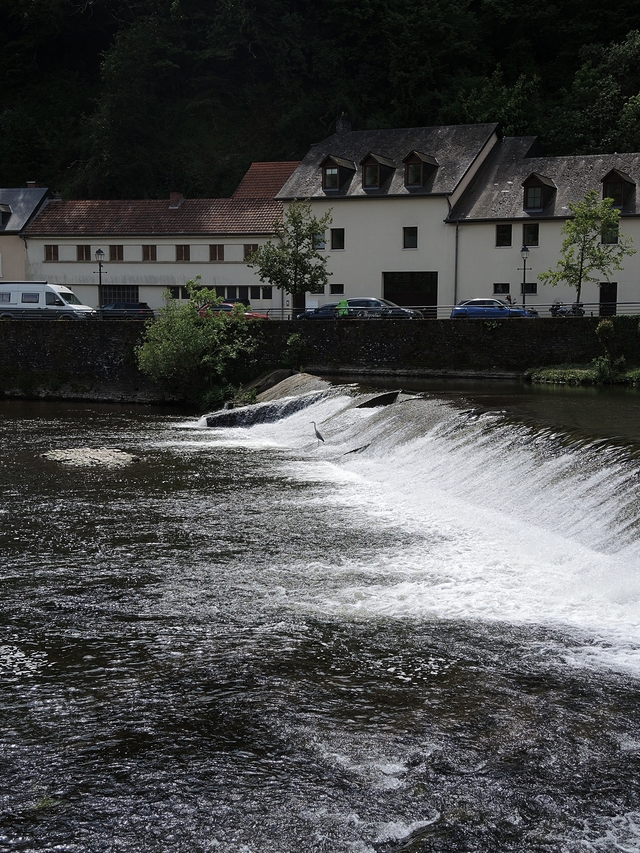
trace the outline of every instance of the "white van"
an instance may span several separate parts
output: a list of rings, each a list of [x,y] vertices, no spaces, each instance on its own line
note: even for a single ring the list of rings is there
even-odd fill
[[[0,282],[0,320],[27,319],[60,319],[64,320],[97,319],[98,315],[97,311],[89,306],[82,304],[76,295],[67,287],[40,281],[28,282]]]

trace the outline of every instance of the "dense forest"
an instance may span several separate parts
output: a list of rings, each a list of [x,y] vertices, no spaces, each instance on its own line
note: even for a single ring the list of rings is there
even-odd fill
[[[357,129],[490,121],[501,121],[505,133],[539,135],[546,154],[561,154],[640,150],[640,4],[635,0],[565,0],[526,4],[515,0],[0,0],[0,186],[21,186],[33,179],[70,197],[164,197],[174,188],[192,197],[230,194],[251,160],[300,158],[312,143],[334,131],[336,116],[345,111]]]

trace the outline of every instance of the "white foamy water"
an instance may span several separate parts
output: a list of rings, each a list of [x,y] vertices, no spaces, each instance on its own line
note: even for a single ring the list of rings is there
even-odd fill
[[[323,489],[322,502],[331,501],[339,526],[345,510],[361,518],[348,554],[309,565],[302,554],[300,571],[331,578],[330,588],[313,603],[320,612],[405,618],[479,620],[542,625],[573,631],[579,640],[566,659],[574,664],[624,668],[640,675],[640,503],[638,493],[638,466],[615,449],[563,444],[560,437],[511,423],[498,414],[475,416],[436,400],[414,397],[380,409],[356,409],[357,399],[338,394],[275,423],[207,431],[219,445],[288,451],[281,463],[292,482],[318,483],[332,487],[329,499]],[[367,548],[367,531],[393,531],[388,547],[379,546],[373,555]],[[326,439],[322,444],[314,438],[311,420],[315,420]],[[296,451],[300,460],[291,462],[291,451]]]

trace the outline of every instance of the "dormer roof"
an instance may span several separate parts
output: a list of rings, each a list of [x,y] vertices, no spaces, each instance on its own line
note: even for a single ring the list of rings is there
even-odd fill
[[[278,195],[279,199],[342,197],[400,197],[446,195],[454,192],[466,176],[481,153],[497,134],[498,125],[493,123],[484,124],[437,126],[432,127],[343,132],[332,136],[313,146]],[[423,186],[407,188],[403,169],[396,166],[417,152],[421,161],[436,168],[433,177]],[[393,170],[393,174],[385,182],[384,188],[372,194],[363,186],[362,175],[363,161],[371,156],[382,166]],[[323,173],[330,159],[339,167],[352,169],[355,173],[352,180],[343,182],[339,188],[323,189]]]
[[[601,194],[603,177],[615,170],[635,183],[640,177],[640,153],[624,153],[551,157],[529,156],[538,152],[535,137],[505,137],[492,150],[472,182],[450,214],[449,221],[473,221],[566,219],[571,216],[569,205],[583,201],[586,191],[595,190]],[[538,181],[544,187],[555,190],[549,203],[536,212],[526,211],[523,206],[523,188],[529,179]],[[630,193],[621,215],[640,215],[635,193]]]

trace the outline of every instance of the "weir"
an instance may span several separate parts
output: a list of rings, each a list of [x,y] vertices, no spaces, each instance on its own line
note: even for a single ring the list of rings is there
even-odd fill
[[[0,750],[4,800],[0,847],[30,849],[153,851],[396,853],[403,851],[640,851],[640,795],[637,761],[640,740],[639,397],[614,391],[524,389],[519,383],[404,390],[390,406],[360,407],[385,388],[329,385],[299,376],[268,392],[272,398],[238,411],[243,421],[222,425],[149,408],[3,401],[0,406],[3,609],[0,613]],[[126,465],[94,464],[109,451],[136,461]],[[326,440],[316,441],[313,420]]]

